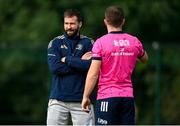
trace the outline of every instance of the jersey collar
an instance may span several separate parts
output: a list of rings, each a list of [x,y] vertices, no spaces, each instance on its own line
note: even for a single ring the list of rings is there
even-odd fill
[[[108,33],[117,34],[121,34],[125,32],[122,31],[112,31]]]

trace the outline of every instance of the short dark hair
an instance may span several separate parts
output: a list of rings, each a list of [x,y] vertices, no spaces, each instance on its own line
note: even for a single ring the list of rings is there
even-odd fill
[[[64,14],[64,18],[67,17],[69,17],[76,16],[78,20],[78,22],[82,22],[82,20],[83,20],[81,15],[79,11],[75,9],[68,9],[66,10],[65,10]]]
[[[105,14],[105,18],[109,24],[115,27],[119,27],[122,23],[124,18],[124,13],[122,8],[117,6],[110,6],[106,9]]]

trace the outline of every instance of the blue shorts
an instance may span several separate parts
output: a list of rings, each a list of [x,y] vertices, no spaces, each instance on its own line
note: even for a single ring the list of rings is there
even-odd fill
[[[96,105],[96,124],[99,125],[127,125],[131,125],[135,124],[135,111],[134,98],[126,97],[113,97],[115,98],[110,98],[97,100]]]

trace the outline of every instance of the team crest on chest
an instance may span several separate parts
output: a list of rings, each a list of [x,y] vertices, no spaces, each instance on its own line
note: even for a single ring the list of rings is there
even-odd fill
[[[82,50],[83,46],[82,44],[77,44],[76,49],[78,50]]]

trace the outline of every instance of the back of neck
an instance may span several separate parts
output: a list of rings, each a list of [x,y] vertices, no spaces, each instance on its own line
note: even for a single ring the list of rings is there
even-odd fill
[[[121,27],[117,27],[107,26],[107,29],[108,33],[111,32],[122,31],[122,28]]]

